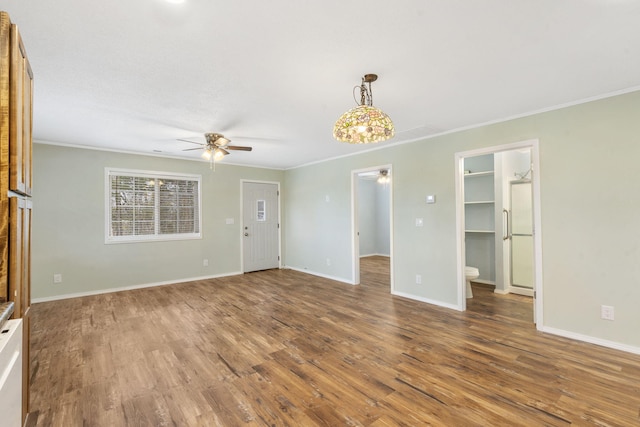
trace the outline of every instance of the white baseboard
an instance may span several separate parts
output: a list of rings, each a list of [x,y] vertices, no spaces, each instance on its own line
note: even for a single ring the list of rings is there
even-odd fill
[[[33,298],[31,302],[36,303],[46,302],[66,299],[111,293],[123,291],[139,289],[151,287],[163,286],[175,284],[223,277],[233,276],[243,274],[242,272],[231,272],[217,275],[180,279],[169,281],[158,282],[145,284],[133,285],[115,288],[110,288],[91,291],[58,295],[47,297],[37,298]]]
[[[605,347],[640,355],[640,347],[632,346],[612,341],[602,339],[590,336],[554,328],[545,326],[540,329],[543,332],[585,342],[598,345]]]
[[[510,293],[520,295],[532,297],[534,292],[533,289],[524,288],[516,287],[510,287],[505,290],[495,288],[494,293],[501,294],[501,295],[510,294]]]
[[[376,256],[386,257],[389,258],[390,256],[390,254],[386,254],[374,253],[375,254],[370,254],[360,255],[360,259],[361,258]]]
[[[446,308],[451,309],[458,311],[461,311],[460,307],[454,304],[445,303],[441,301],[433,300],[426,298],[402,292],[392,291],[391,294],[394,295],[414,300]]]
[[[515,294],[526,296],[533,297],[534,291],[533,289],[519,287],[515,287],[513,286],[509,288],[509,292]]]
[[[305,268],[300,268],[288,266],[282,267],[285,268],[300,272],[305,273],[316,276],[321,277],[332,280],[345,283],[352,285],[356,285],[352,281],[342,278],[312,271]]]

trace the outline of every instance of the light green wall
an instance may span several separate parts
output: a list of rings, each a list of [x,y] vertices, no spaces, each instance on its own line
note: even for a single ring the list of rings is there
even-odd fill
[[[457,152],[533,139],[539,139],[540,153],[544,310],[544,327],[601,340],[640,348],[640,310],[636,309],[640,301],[640,180],[637,176],[637,166],[640,155],[640,91],[619,96],[393,147],[286,171],[287,215],[286,229],[287,265],[350,281],[352,277],[350,226],[350,172],[380,164],[393,164],[394,253],[395,291],[401,294],[450,306],[457,305],[457,289],[454,156]],[[602,304],[614,306],[616,319],[612,322],[599,319]],[[426,205],[426,194],[437,194],[437,204]],[[424,228],[415,228],[415,218],[424,218]],[[415,285],[415,274],[422,275],[422,285]],[[324,261],[328,255],[335,259],[330,267]],[[330,203],[325,202],[325,195],[330,195]]]
[[[357,200],[358,212],[359,248],[360,256],[374,255],[377,254],[377,207],[377,183],[375,180],[359,178],[357,183],[358,195],[358,202]]]
[[[558,110],[290,170],[279,171],[219,165],[215,173],[204,163],[68,148],[37,144],[34,148],[34,198],[32,260],[33,298],[40,298],[199,277],[232,274],[240,270],[240,179],[282,181],[283,265],[342,280],[352,281],[351,214],[351,172],[382,164],[393,165],[394,286],[397,293],[448,306],[457,305],[454,154],[458,152],[533,139],[539,139],[543,262],[544,328],[639,348],[640,302],[640,179],[636,178],[640,146],[640,91]],[[203,177],[203,240],[104,245],[104,166],[174,172],[200,173]],[[615,306],[615,322],[600,319],[600,305]],[[52,274],[63,273],[63,284],[52,285]],[[438,203],[426,205],[425,195],[436,194]],[[415,228],[415,218],[424,218],[424,227]],[[235,218],[235,225],[227,226],[224,218]],[[415,284],[415,274],[422,275],[422,285]],[[210,260],[209,268],[201,266],[204,257]]]
[[[378,183],[375,179],[368,179],[360,177],[357,182],[358,196],[357,206],[359,215],[358,220],[359,239],[360,249],[360,256],[377,255],[389,255],[390,250],[389,233],[389,186]]]
[[[343,231],[349,229],[351,223],[350,208],[351,175],[347,174],[335,173],[333,169],[328,169],[323,163],[312,166],[285,171],[284,200],[284,227],[285,245],[292,244],[296,250],[286,250],[284,259],[286,266],[348,281],[351,280],[352,263],[351,240],[350,234]],[[326,259],[331,260],[331,265],[327,265]],[[289,181],[294,184],[289,188]]]
[[[390,255],[390,188],[388,184],[376,184],[376,253],[380,255]]]
[[[39,299],[62,295],[95,292],[108,289],[238,273],[241,268],[240,239],[240,193],[241,179],[248,179],[278,182],[283,180],[283,171],[241,167],[218,164],[214,173],[207,163],[64,147],[34,143],[32,262],[32,298]],[[117,244],[105,245],[105,194],[104,167],[110,167],[196,174],[202,175],[202,239],[195,240]],[[62,273],[63,281],[59,284],[53,284],[53,273]],[[236,224],[226,225],[225,218],[234,218]],[[203,259],[209,259],[209,267],[203,267]]]

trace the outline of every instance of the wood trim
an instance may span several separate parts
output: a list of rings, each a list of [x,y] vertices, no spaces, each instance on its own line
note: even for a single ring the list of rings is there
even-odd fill
[[[26,422],[29,411],[30,393],[31,365],[30,351],[31,327],[31,316],[29,308],[27,308],[23,317],[22,316],[23,326],[22,359],[22,416],[23,426]]]

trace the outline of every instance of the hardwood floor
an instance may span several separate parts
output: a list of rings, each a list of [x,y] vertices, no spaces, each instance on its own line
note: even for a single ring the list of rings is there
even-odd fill
[[[465,314],[389,295],[388,263],[384,257],[363,258],[360,286],[353,286],[288,270],[273,270],[217,279],[37,304],[32,307],[32,384],[30,425],[44,426],[375,426],[569,426],[640,426],[640,356],[625,353],[538,332],[525,314],[531,310],[530,298],[497,298],[489,291],[477,288]]]

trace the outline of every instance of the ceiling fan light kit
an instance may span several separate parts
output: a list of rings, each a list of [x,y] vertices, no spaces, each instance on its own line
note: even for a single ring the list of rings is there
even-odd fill
[[[218,147],[213,150],[213,155],[214,161],[220,160],[225,156],[229,154],[229,152],[222,148]]]
[[[373,106],[371,86],[371,82],[376,81],[378,76],[375,74],[366,74],[362,79],[361,85],[354,87],[354,91],[360,88],[360,105],[346,112],[336,121],[333,131],[333,135],[336,140],[353,144],[363,144],[381,142],[389,139],[394,136],[394,125],[388,115],[381,110]]]
[[[221,134],[217,133],[205,133],[206,144],[203,144],[187,140],[180,140],[183,141],[199,145],[202,147],[183,150],[184,151],[190,151],[192,150],[205,149],[201,156],[205,160],[210,161],[212,166],[214,162],[221,160],[226,155],[231,154],[226,150],[248,151],[252,151],[252,147],[246,146],[233,146],[228,144],[232,142]]]

